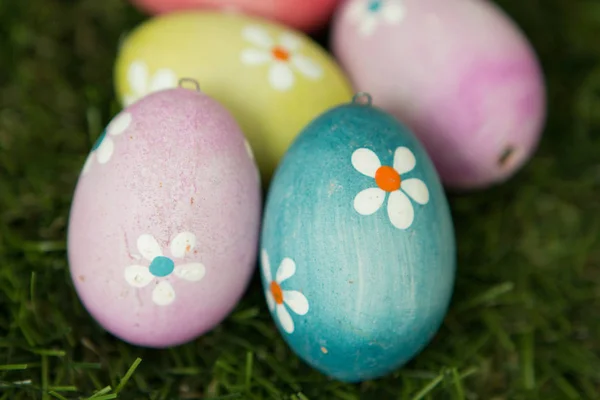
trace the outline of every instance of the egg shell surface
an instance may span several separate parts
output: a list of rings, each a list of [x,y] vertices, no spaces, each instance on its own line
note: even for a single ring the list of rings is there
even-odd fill
[[[68,253],[71,275],[78,295],[87,310],[106,330],[125,341],[141,346],[164,347],[185,343],[210,330],[227,316],[243,294],[256,265],[261,207],[261,195],[258,172],[249,147],[238,125],[224,107],[210,97],[193,90],[177,88],[154,93],[122,111],[112,120],[91,150],[76,186],[68,228]]]
[[[344,382],[357,382],[381,377],[408,362],[430,342],[444,319],[454,287],[456,255],[454,231],[446,196],[433,165],[422,147],[409,130],[390,115],[377,108],[355,103],[334,108],[315,119],[295,140],[277,170],[268,193],[261,236],[261,271],[266,300],[274,320],[284,339],[299,357],[324,374]]]
[[[116,64],[116,90],[120,99],[126,105],[155,90],[175,86],[180,78],[192,78],[198,81],[203,91],[223,104],[237,120],[252,145],[262,176],[263,183],[267,184],[275,167],[299,131],[316,116],[333,106],[349,101],[352,96],[351,86],[339,67],[328,53],[304,34],[265,20],[243,15],[234,15],[205,11],[191,11],[162,15],[149,20],[134,30],[123,42]]]
[[[373,95],[375,103],[411,127],[426,148],[436,166],[444,184],[453,189],[477,189],[503,182],[515,174],[533,154],[538,144],[546,116],[545,88],[541,69],[533,49],[517,25],[499,8],[486,0],[348,0],[336,11],[332,31],[331,47],[334,54],[349,76],[356,90],[367,90]]]
[[[132,0],[132,2],[141,9],[152,14],[159,14],[198,9],[216,9],[222,12],[236,12],[261,17],[272,20],[302,31],[311,32],[324,27],[333,13],[340,0],[210,0]]]

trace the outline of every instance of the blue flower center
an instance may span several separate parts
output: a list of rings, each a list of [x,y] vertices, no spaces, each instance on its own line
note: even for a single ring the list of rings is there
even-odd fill
[[[383,4],[383,0],[370,0],[367,7],[369,11],[374,13],[379,11],[381,8]]]
[[[92,151],[94,151],[99,148],[106,135],[106,130],[102,132],[102,133],[97,139],[92,148]]]
[[[159,257],[155,257],[149,267],[150,273],[157,277],[163,277],[167,276],[173,272],[174,268],[174,263],[170,258],[162,256],[157,256]]]

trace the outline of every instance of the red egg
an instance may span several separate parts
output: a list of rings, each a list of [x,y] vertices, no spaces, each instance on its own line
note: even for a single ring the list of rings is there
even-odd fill
[[[219,9],[234,12],[240,12],[276,21],[293,28],[307,32],[316,31],[326,25],[340,0],[131,0],[137,7],[151,14],[158,14],[191,9]]]

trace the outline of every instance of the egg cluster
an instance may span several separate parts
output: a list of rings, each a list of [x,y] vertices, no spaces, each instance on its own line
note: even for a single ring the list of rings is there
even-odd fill
[[[248,287],[258,261],[266,306],[287,345],[307,364],[339,381],[356,382],[384,376],[410,361],[431,341],[444,320],[455,283],[456,249],[453,225],[445,190],[479,189],[503,182],[515,174],[535,151],[544,123],[546,107],[542,70],[525,36],[501,10],[486,0],[168,0],[133,0],[138,7],[155,15],[124,37],[115,65],[115,89],[122,108],[91,148],[76,187],[69,221],[68,250],[70,269],[77,293],[89,313],[109,332],[134,345],[162,348],[184,344],[213,329],[229,315]],[[330,53],[308,36],[330,25]]]

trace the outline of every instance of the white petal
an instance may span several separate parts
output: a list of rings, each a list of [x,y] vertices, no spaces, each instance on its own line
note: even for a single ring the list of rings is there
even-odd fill
[[[283,305],[277,305],[276,308],[277,317],[278,317],[280,324],[284,330],[285,331],[289,334],[293,333],[294,329],[294,324],[292,319],[289,313]]]
[[[379,188],[370,188],[362,191],[358,193],[354,199],[354,208],[359,214],[364,215],[370,215],[376,212],[382,205],[385,199],[385,191]]]
[[[394,23],[398,22],[402,20],[405,14],[405,9],[402,4],[395,2],[389,2],[384,5],[384,9],[382,11],[383,17],[386,21],[390,23]]]
[[[245,139],[245,147],[248,155],[251,160],[254,161],[255,159],[255,157],[251,146],[247,139],[246,141]]]
[[[243,38],[249,42],[255,45],[265,48],[269,48],[273,46],[273,41],[267,31],[259,26],[248,26],[243,29],[242,34]]]
[[[415,178],[404,180],[401,183],[401,189],[407,193],[412,199],[418,203],[423,205],[429,203],[429,192],[427,187],[423,181]]]
[[[373,15],[366,15],[362,21],[359,28],[360,33],[365,36],[372,34],[375,29],[377,25],[377,19],[378,18]]]
[[[388,202],[388,215],[391,222],[396,228],[403,229],[410,227],[414,218],[414,212],[413,207],[408,197],[401,191],[395,191],[390,194]]]
[[[158,91],[177,87],[178,82],[176,74],[170,69],[163,68],[156,71],[153,76],[152,81],[149,88],[149,92],[154,92]]]
[[[269,68],[269,81],[273,88],[279,91],[284,91],[289,89],[293,86],[294,80],[294,76],[292,71],[290,67],[285,63],[280,62],[276,62]]]
[[[129,106],[137,101],[138,97],[137,95],[124,95],[123,101],[123,105],[126,107],[130,107]]]
[[[297,54],[292,57],[291,61],[294,66],[304,75],[309,78],[314,79],[318,79],[323,75],[323,71],[319,65],[315,63],[309,58],[303,55]]]
[[[284,258],[279,267],[277,271],[275,280],[278,284],[288,279],[294,275],[296,271],[296,266],[294,261],[290,258]]]
[[[294,312],[299,315],[304,315],[308,312],[309,308],[309,304],[307,299],[301,292],[297,291],[283,291],[283,297],[284,301],[290,308]]]
[[[82,170],[82,174],[84,174],[88,173],[90,169],[93,162],[94,152],[91,152],[87,157]]]
[[[360,148],[355,151],[352,155],[352,164],[356,170],[365,175],[374,178],[376,172],[381,166],[380,160],[376,154],[372,151],[368,149],[364,148]]]
[[[152,299],[154,303],[160,306],[168,305],[174,301],[175,297],[175,293],[173,288],[168,281],[160,281],[156,286],[153,291],[152,295]]]
[[[152,235],[148,234],[143,234],[139,236],[137,242],[138,250],[144,258],[150,261],[153,261],[155,257],[162,256],[162,252],[160,247],[157,241]]]
[[[265,297],[270,311],[273,311],[275,307],[275,301],[273,296],[270,290],[266,290],[265,293]]]
[[[149,284],[153,280],[153,276],[150,272],[148,267],[137,265],[133,265],[125,268],[124,275],[126,280],[131,286],[140,288],[145,286]]]
[[[190,263],[176,266],[174,272],[176,276],[187,281],[193,282],[197,282],[201,280],[205,276],[206,270],[204,265],[200,263]]]
[[[97,159],[100,164],[104,164],[108,162],[112,156],[114,149],[114,143],[112,139],[106,136],[105,136],[100,145],[96,150]]]
[[[107,128],[107,133],[110,135],[119,135],[123,133],[128,128],[132,121],[132,117],[131,113],[127,112],[121,112],[115,117],[113,119],[109,124]]]
[[[363,0],[356,0],[351,3],[346,12],[346,17],[355,22],[362,20],[365,16],[367,12],[367,7]]]
[[[170,246],[171,254],[175,257],[179,258],[183,258],[191,252],[195,248],[196,244],[196,237],[193,233],[189,232],[181,232],[173,239]]]
[[[143,61],[135,61],[130,64],[128,71],[128,81],[130,86],[133,90],[136,95],[142,95],[145,93],[148,81],[148,69],[146,65]]]
[[[283,47],[290,52],[294,52],[298,50],[301,46],[301,39],[296,35],[290,32],[285,32],[280,35],[279,40],[279,44]]]
[[[270,263],[268,254],[264,248],[261,252],[261,268],[263,276],[266,282],[268,283],[272,282],[272,276]]]
[[[241,62],[247,65],[260,65],[265,63],[271,60],[271,55],[268,51],[252,48],[246,49],[241,52],[240,58]]]
[[[400,174],[402,174],[411,171],[416,165],[416,160],[414,155],[408,148],[404,147],[398,147],[395,152],[394,157],[394,163],[393,165],[395,170]]]

